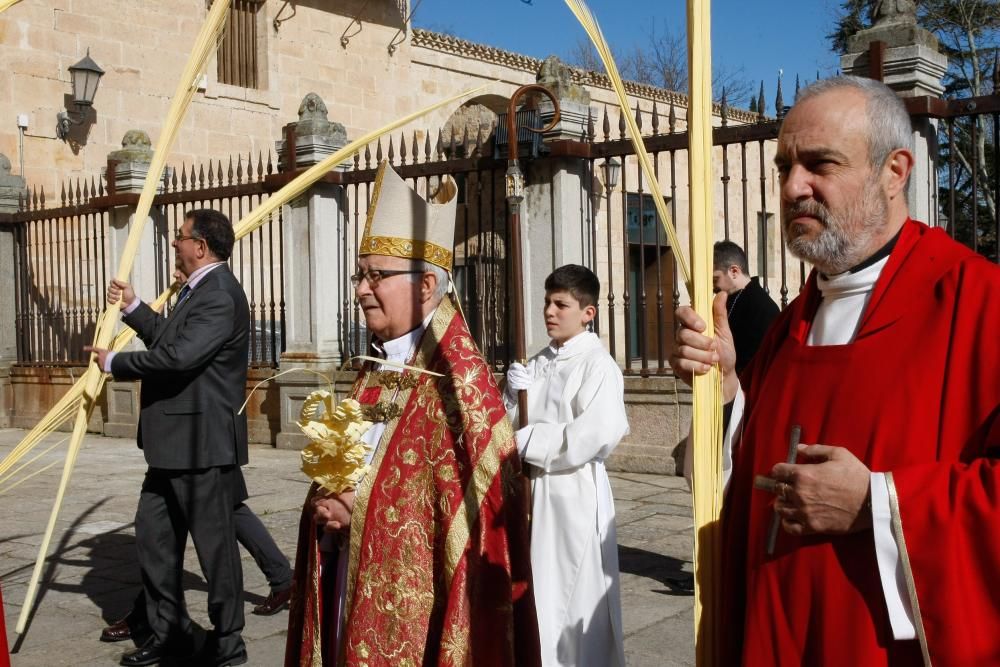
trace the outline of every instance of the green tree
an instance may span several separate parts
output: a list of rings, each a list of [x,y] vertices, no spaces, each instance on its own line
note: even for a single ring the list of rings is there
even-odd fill
[[[673,91],[686,92],[688,87],[687,68],[687,47],[685,34],[668,29],[665,22],[650,19],[642,40],[628,48],[611,48],[621,74],[624,79]],[[713,96],[720,102],[724,88],[729,106],[742,106],[748,102],[753,92],[753,87],[742,68],[732,69],[723,65],[713,67]],[[564,57],[567,63],[582,69],[604,72],[604,67],[588,38],[581,36]]]
[[[998,164],[996,127],[992,115],[982,114],[956,118],[939,124],[940,165],[939,198],[942,219],[948,222],[957,238],[975,247],[988,256],[997,259],[997,193],[993,190],[994,174]],[[948,69],[944,78],[945,97],[954,99],[996,94],[998,85],[997,59],[1000,54],[1000,0],[916,0],[917,23],[938,37],[940,51],[948,57]],[[849,38],[858,31],[873,26],[882,0],[845,0],[841,5],[834,29],[828,36],[832,50],[837,53],[845,53]]]

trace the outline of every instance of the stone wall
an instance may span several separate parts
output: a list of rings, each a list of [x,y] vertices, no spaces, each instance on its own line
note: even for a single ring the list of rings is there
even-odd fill
[[[364,0],[335,3],[296,2],[294,17],[285,16],[277,31],[271,25],[282,3],[263,3],[258,25],[263,83],[259,91],[219,83],[214,58],[209,63],[202,91],[196,94],[170,160],[174,165],[270,151],[284,123],[293,118],[304,95],[314,91],[326,102],[331,120],[342,123],[352,138],[436,100],[494,80],[488,96],[501,100],[521,84],[533,82],[541,60],[416,29],[390,56],[387,47],[402,26],[395,2],[369,2],[364,11],[362,28],[343,48],[339,40]],[[0,15],[0,57],[6,65],[0,73],[0,116],[10,118],[25,112],[30,119],[24,142],[26,180],[53,193],[64,179],[97,174],[126,131],[138,128],[156,140],[191,44],[205,14],[205,0],[175,0],[169,3],[137,3],[132,0],[94,2],[52,1],[20,3]],[[84,124],[74,127],[66,144],[55,136],[55,115],[65,107],[72,90],[67,69],[89,51],[92,58],[106,71]],[[663,115],[670,101],[677,106],[682,131],[686,97],[649,86],[629,84],[629,91],[647,112],[656,100]],[[574,78],[590,92],[595,112],[615,102],[604,76],[577,71]],[[0,151],[18,164],[17,128],[10,124],[0,126]],[[439,110],[414,125],[418,128],[440,129],[455,108]],[[734,121],[751,121],[752,114],[733,110]]]
[[[625,400],[631,431],[607,461],[611,470],[673,474],[681,469],[680,452],[676,447],[688,434],[692,394],[672,377],[628,377],[625,382]],[[32,429],[82,374],[83,368],[31,368],[14,366],[10,370],[12,390],[7,398],[18,407],[8,427]],[[266,382],[256,386],[277,372],[270,369],[251,369],[247,382],[248,400],[246,409],[250,443],[276,445],[281,428],[281,398],[278,382]],[[88,431],[121,438],[135,438],[139,399],[139,383],[109,381],[105,386],[88,425]],[[350,381],[337,382],[338,392],[350,392]],[[67,421],[60,430],[69,431],[72,421]]]

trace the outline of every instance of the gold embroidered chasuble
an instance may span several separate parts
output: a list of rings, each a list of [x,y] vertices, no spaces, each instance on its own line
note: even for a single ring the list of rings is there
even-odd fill
[[[421,340],[411,365],[443,375],[404,373],[413,380],[373,392],[377,372],[367,365],[353,387],[356,399],[403,405],[401,413],[387,422],[370,471],[357,490],[351,525],[343,640],[338,652],[340,665],[449,665],[539,665],[534,603],[531,594],[526,498],[519,480],[520,466],[512,429],[492,373],[480,355],[461,315],[447,298],[439,306]],[[286,665],[333,665],[323,653],[323,633],[329,648],[336,621],[322,613],[324,583],[319,575],[319,554],[315,527],[307,511],[303,513],[296,565],[296,592],[290,617]],[[324,575],[337,569],[327,566]]]

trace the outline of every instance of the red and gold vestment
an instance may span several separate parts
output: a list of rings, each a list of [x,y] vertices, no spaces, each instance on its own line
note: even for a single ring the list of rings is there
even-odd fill
[[[352,519],[346,587],[345,626],[339,662],[348,665],[387,666],[424,665],[529,666],[538,664],[537,627],[530,584],[527,502],[519,481],[520,463],[513,434],[494,376],[480,355],[463,318],[446,297],[432,317],[410,365],[442,375],[413,374],[414,381],[399,383],[399,390],[372,392],[373,365],[366,365],[355,384],[353,396],[363,403],[393,395],[402,414],[388,421],[367,476],[357,490]],[[296,563],[296,587],[289,624],[285,666],[324,666],[322,633],[333,633],[337,621],[324,614],[316,527],[307,511],[303,513]]]

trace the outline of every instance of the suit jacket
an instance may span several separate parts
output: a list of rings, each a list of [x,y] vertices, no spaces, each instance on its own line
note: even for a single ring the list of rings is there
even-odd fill
[[[125,352],[113,356],[111,369],[115,379],[141,379],[141,407],[137,439],[149,466],[156,468],[187,470],[248,463],[246,414],[237,414],[245,399],[249,344],[250,313],[244,290],[226,265],[211,270],[167,318],[143,303],[123,319],[147,346],[147,351]]]
[[[753,277],[742,291],[727,297],[727,304],[729,325],[733,334],[736,354],[736,370],[739,375],[754,356],[770,326],[780,313],[779,308],[761,286],[757,277]]]

